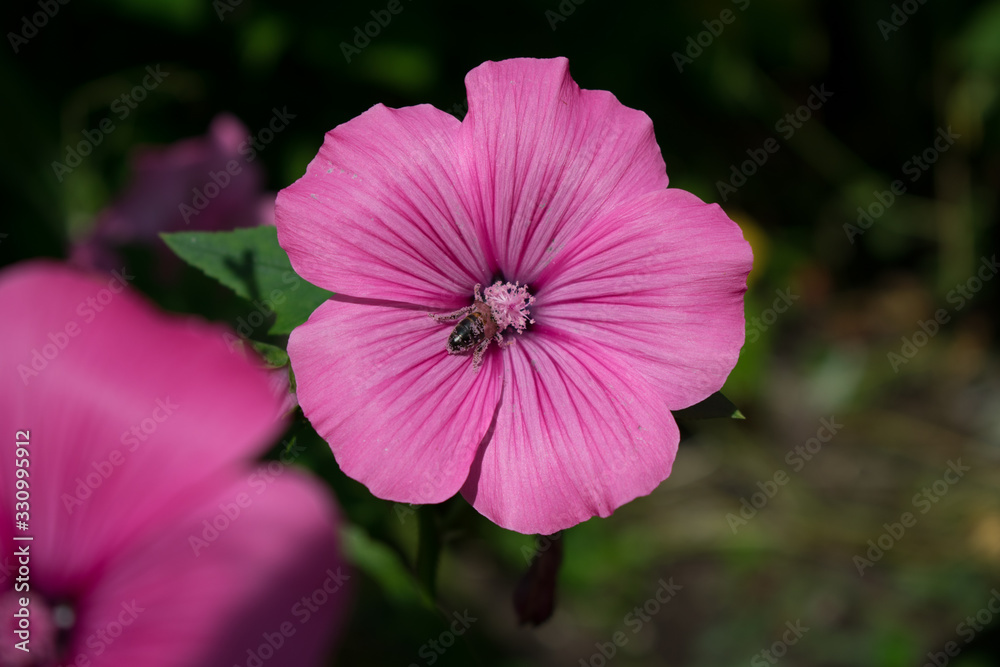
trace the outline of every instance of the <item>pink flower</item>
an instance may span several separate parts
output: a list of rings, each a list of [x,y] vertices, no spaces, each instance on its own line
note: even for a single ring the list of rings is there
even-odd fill
[[[148,244],[163,248],[162,261],[174,265],[178,260],[163,245],[158,235],[163,232],[224,230],[273,223],[273,196],[262,193],[263,174],[258,162],[250,162],[252,149],[246,127],[233,116],[223,113],[213,120],[207,135],[183,140],[167,146],[146,148],[137,152],[132,159],[130,183],[112,204],[98,214],[93,230],[72,248],[72,261],[80,266],[110,269],[121,266],[116,250],[126,244]]]
[[[275,441],[283,426],[266,374],[226,348],[223,327],[162,315],[116,281],[86,275],[50,262],[31,262],[0,272],[0,302],[8,322],[0,335],[0,402],[6,446],[0,465],[0,601],[4,639],[0,647],[0,665],[185,666],[248,665],[251,654],[278,656],[268,664],[315,665],[326,653],[329,636],[345,609],[344,578],[335,532],[339,521],[329,496],[317,482],[277,462],[255,469],[250,463]],[[15,648],[22,598],[27,598],[30,623],[29,654]],[[27,472],[27,505],[16,506],[15,485],[23,465]],[[27,442],[18,456],[15,441]]]
[[[331,131],[303,178],[278,194],[276,213],[279,241],[302,277],[337,294],[290,335],[289,352],[304,413],[330,444],[342,469],[380,497],[401,502],[436,503],[460,491],[477,510],[501,526],[525,533],[552,533],[596,515],[606,516],[623,504],[652,490],[670,474],[680,435],[670,411],[690,406],[720,389],[737,360],[744,338],[743,296],[753,256],[738,227],[719,209],[669,185],[649,117],[620,104],[610,92],[579,90],[563,59],[486,62],[466,76],[470,111],[462,122],[428,105],[396,109],[379,105]],[[479,367],[475,345],[458,349],[478,336],[487,338]],[[449,311],[465,310],[470,319],[443,323]],[[505,344],[490,344],[487,335],[494,325]],[[483,302],[475,297],[476,285],[488,286]]]

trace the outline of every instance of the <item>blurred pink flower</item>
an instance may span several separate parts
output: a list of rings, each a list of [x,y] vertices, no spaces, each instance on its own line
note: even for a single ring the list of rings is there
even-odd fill
[[[52,262],[31,262],[0,272],[0,303],[9,322],[0,335],[0,405],[8,447],[0,462],[0,603],[5,639],[0,646],[0,664],[178,667],[261,664],[317,665],[345,611],[347,571],[338,552],[338,512],[324,488],[311,478],[275,461],[255,468],[252,461],[271,445],[284,426],[265,372],[226,348],[223,327],[161,314],[117,281],[86,275]],[[15,440],[27,441],[28,506],[15,506]],[[15,648],[21,597],[29,599],[30,654]],[[14,541],[14,536],[32,536],[32,541]],[[26,561],[16,550],[28,549]]]
[[[233,116],[221,113],[213,120],[206,136],[185,139],[164,147],[147,147],[136,152],[132,160],[130,181],[126,188],[110,206],[99,213],[90,234],[73,247],[70,259],[80,266],[110,269],[120,265],[116,249],[128,244],[149,244],[162,249],[167,262],[176,261],[157,235],[162,232],[225,230],[273,223],[274,195],[262,192],[263,174],[249,139],[247,128]]]
[[[520,532],[550,534],[647,494],[669,475],[680,437],[670,410],[685,408],[719,390],[737,361],[744,338],[743,296],[753,256],[739,229],[718,206],[668,186],[667,171],[647,115],[621,105],[610,92],[579,89],[570,76],[567,59],[520,59],[484,63],[466,76],[469,110],[463,122],[429,105],[392,109],[379,105],[329,132],[303,178],[277,194],[276,219],[279,239],[298,274],[337,294],[292,333],[288,349],[303,411],[330,444],[342,469],[381,498],[410,503],[440,503],[460,490],[476,509],[499,525]]]

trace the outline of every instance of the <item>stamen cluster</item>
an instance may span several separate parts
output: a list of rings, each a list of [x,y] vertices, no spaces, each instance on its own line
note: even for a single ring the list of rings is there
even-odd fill
[[[498,331],[502,331],[511,325],[517,332],[522,333],[528,323],[535,323],[529,316],[528,308],[536,299],[529,294],[527,286],[519,286],[519,283],[510,284],[498,281],[484,290],[485,303],[490,307]]]

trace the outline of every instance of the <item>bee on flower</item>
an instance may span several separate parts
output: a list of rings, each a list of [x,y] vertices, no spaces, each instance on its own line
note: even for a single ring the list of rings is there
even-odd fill
[[[330,445],[341,468],[381,498],[408,503],[438,503],[459,492],[480,512],[499,525],[519,532],[550,534],[595,516],[606,516],[625,503],[652,490],[670,474],[680,435],[670,411],[688,407],[719,390],[737,361],[744,339],[743,297],[753,255],[740,230],[719,207],[668,185],[666,168],[648,116],[624,106],[608,91],[581,90],[571,78],[566,58],[550,60],[520,59],[484,63],[466,75],[469,109],[463,121],[429,105],[392,109],[379,105],[330,131],[304,176],[278,194],[276,209],[278,238],[299,275],[336,294],[290,335],[288,350],[303,412]]]

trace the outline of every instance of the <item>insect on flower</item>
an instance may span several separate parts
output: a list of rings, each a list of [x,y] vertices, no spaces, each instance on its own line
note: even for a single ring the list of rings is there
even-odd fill
[[[331,130],[303,176],[276,196],[277,237],[297,274],[335,294],[289,335],[288,352],[303,413],[331,447],[340,469],[382,499],[419,504],[438,503],[460,492],[478,511],[501,526],[525,533],[552,534],[649,493],[669,476],[681,435],[670,411],[689,407],[719,390],[738,360],[745,334],[743,297],[753,254],[740,229],[721,208],[671,186],[650,117],[604,91],[580,89],[570,76],[567,59],[485,62],[467,74],[468,112],[462,121],[427,104],[396,109],[378,105]]]
[[[482,363],[482,357],[490,342],[495,340],[499,344],[504,345],[503,330],[512,325],[518,332],[522,332],[527,323],[534,323],[527,316],[527,307],[534,301],[534,297],[527,293],[527,288],[498,281],[486,290],[486,301],[480,295],[480,283],[475,286],[473,304],[448,314],[429,314],[437,322],[459,321],[448,338],[446,348],[449,354],[462,354],[474,349],[473,356],[473,370],[478,371]],[[506,345],[514,344],[513,338]]]

